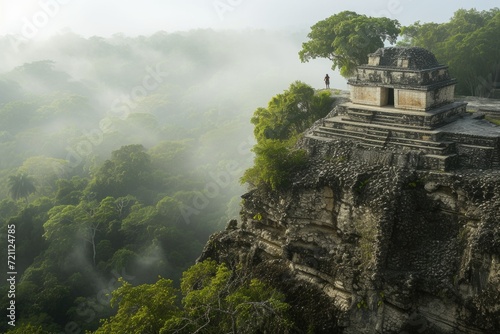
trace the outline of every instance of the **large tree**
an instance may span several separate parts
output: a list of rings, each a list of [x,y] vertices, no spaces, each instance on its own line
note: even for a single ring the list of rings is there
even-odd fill
[[[400,25],[398,21],[387,18],[377,18],[359,14],[349,11],[343,11],[315,24],[308,35],[309,41],[303,44],[299,55],[302,62],[307,62],[311,59],[320,58],[327,58],[333,62],[332,69],[339,69],[342,75],[347,77],[353,73],[357,65],[363,64],[367,62],[367,55],[384,46],[385,40],[394,45],[400,32]]]

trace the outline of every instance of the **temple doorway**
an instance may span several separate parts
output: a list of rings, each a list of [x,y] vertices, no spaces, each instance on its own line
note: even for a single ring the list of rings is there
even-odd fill
[[[387,105],[390,106],[394,106],[395,103],[394,98],[394,90],[393,88],[389,88],[388,91],[388,100]]]

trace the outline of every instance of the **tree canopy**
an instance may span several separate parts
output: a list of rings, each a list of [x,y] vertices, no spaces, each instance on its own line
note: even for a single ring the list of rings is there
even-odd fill
[[[475,9],[468,10],[464,9],[457,10],[449,22],[441,23],[422,23],[418,21],[411,25],[402,28],[402,39],[401,45],[423,47],[433,52],[439,61],[449,66],[452,74],[458,79],[457,94],[488,97],[492,97],[495,88],[499,85],[500,79],[500,31],[500,9],[494,8],[487,11],[479,11]]]
[[[302,49],[299,53],[300,61],[305,62],[317,58],[326,58],[332,61],[332,70],[339,69],[341,74],[346,77],[352,74],[357,65],[363,64],[367,62],[367,55],[384,46],[385,40],[394,45],[400,32],[400,25],[398,21],[387,18],[378,18],[361,15],[351,11],[343,11],[313,25],[308,36],[310,40],[302,44]]]
[[[333,101],[329,91],[322,91],[315,93],[314,89],[308,85],[299,81],[290,84],[288,89],[272,98],[269,102],[267,108],[259,108],[255,111],[251,121],[254,126],[254,133],[257,143],[252,150],[255,154],[254,166],[246,170],[241,180],[243,182],[247,182],[255,186],[266,185],[274,189],[287,186],[290,176],[306,162],[305,152],[293,148],[299,135],[319,119],[326,116],[331,109]]]
[[[224,264],[218,264],[214,261],[209,260],[196,264],[183,273],[181,284],[182,301],[180,306],[177,300],[178,291],[174,288],[171,280],[160,278],[156,283],[134,286],[120,278],[121,286],[112,293],[111,303],[118,306],[117,314],[105,320],[95,334],[136,333],[166,334],[171,333],[187,334],[194,333],[234,333],[287,333],[293,323],[288,316],[289,305],[284,302],[284,295],[257,279],[251,279],[237,270],[236,274]]]
[[[9,191],[13,199],[16,200],[24,198],[27,204],[28,201],[28,196],[33,193],[34,193],[36,189],[34,183],[33,178],[28,175],[22,172],[21,174],[9,176]]]

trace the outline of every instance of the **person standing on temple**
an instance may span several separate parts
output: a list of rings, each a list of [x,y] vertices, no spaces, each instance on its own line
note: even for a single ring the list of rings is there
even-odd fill
[[[331,88],[330,87],[329,84],[330,86],[330,78],[328,74],[327,73],[324,79],[325,84],[327,89]]]

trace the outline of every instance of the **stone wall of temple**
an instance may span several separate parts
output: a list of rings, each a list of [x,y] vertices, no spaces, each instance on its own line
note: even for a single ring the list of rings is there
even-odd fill
[[[375,334],[386,333],[461,334],[500,333],[500,258],[498,218],[500,214],[500,184],[499,171],[459,171],[452,174],[408,168],[423,156],[422,152],[402,153],[380,152],[358,147],[351,142],[341,140],[330,142],[305,137],[299,145],[309,153],[308,167],[293,175],[289,189],[276,191],[257,189],[242,196],[241,225],[212,236],[199,260],[210,258],[237,267],[247,268],[254,275],[284,292],[297,312],[295,319],[314,324],[313,333]],[[297,298],[312,290],[320,293],[308,293],[307,298]],[[321,297],[327,298],[328,302],[321,304]],[[324,306],[336,307],[337,313]]]
[[[358,68],[357,74],[353,82],[367,82],[375,84],[394,85],[404,85],[421,86],[430,85],[445,81],[451,80],[449,73],[446,67],[443,66],[439,68],[424,71],[406,70],[398,68],[386,68],[388,69],[375,68],[368,66],[362,66]]]
[[[411,110],[416,110],[425,111],[430,101],[427,101],[427,95],[428,95],[426,91],[411,90],[405,89],[396,89],[394,94],[395,98],[395,107],[397,108]]]
[[[382,106],[387,104],[388,96],[388,91],[382,87],[357,86],[356,86],[351,86],[351,98],[354,103],[366,105],[378,106]]]

